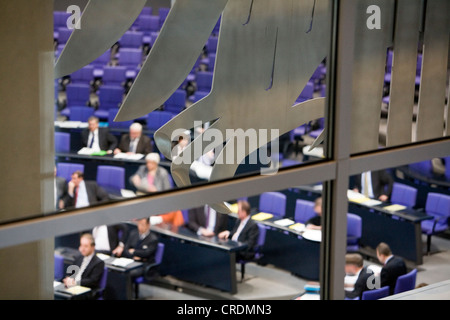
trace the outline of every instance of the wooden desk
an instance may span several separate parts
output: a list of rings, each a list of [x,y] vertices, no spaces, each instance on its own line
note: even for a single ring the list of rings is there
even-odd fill
[[[60,282],[55,282],[54,285],[54,296],[55,300],[77,300],[84,299],[90,294],[91,290],[90,288],[85,287],[77,286],[70,288],[66,288],[64,284]]]
[[[161,276],[170,275],[182,280],[191,282],[229,292],[233,294],[237,292],[236,267],[236,252],[242,250],[246,249],[247,245],[229,240],[221,240],[216,237],[211,238],[199,236],[194,233],[185,227],[181,227],[175,231],[152,225],[151,230],[157,234],[160,242],[165,244],[164,256],[160,268],[160,272]]]

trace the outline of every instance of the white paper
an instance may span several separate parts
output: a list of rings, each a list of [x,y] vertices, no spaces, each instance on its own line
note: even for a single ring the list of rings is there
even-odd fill
[[[110,263],[113,265],[121,267],[125,267],[135,261],[133,259],[125,258],[116,258]]]
[[[135,160],[139,160],[143,158],[144,156],[143,154],[137,153],[129,153],[131,154],[125,153],[119,153],[115,155],[114,154],[114,158],[120,159]]]
[[[282,226],[287,226],[291,225],[295,223],[296,222],[290,219],[286,218],[284,219],[278,220],[274,222],[276,224]]]

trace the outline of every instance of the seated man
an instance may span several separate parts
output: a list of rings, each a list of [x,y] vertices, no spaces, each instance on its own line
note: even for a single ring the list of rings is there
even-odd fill
[[[79,250],[81,254],[75,259],[74,264],[80,268],[74,277],[70,276],[63,279],[63,283],[68,287],[78,285],[91,288],[92,290],[88,298],[95,299],[98,297],[98,289],[100,289],[100,282],[104,272],[104,261],[97,257],[95,253],[95,241],[91,234],[86,233],[81,235]]]
[[[147,136],[142,134],[143,129],[140,123],[134,122],[129,128],[129,133],[122,136],[119,143],[118,147],[114,150],[114,154],[123,153],[135,153],[147,155],[147,154],[152,152],[152,147],[150,138]]]
[[[400,257],[394,256],[390,248],[387,244],[382,242],[377,246],[376,251],[377,257],[379,261],[383,264],[380,274],[380,287],[389,286],[390,290],[390,296],[394,293],[396,282],[398,277],[407,273],[407,269],[404,260]]]
[[[230,231],[226,230],[219,233],[218,237],[222,239],[229,239],[243,243],[247,244],[247,249],[243,251],[237,252],[236,260],[242,260],[240,259],[248,260],[252,259],[255,255],[255,247],[256,247],[259,235],[259,229],[255,221],[251,219],[250,212],[251,207],[249,203],[243,199],[238,202],[238,218],[232,230]]]
[[[91,116],[88,120],[88,127],[81,132],[82,146],[92,149],[96,151],[107,151],[108,154],[112,154],[117,145],[117,139],[114,135],[110,133],[108,128],[99,128],[99,120],[96,116]]]
[[[206,236],[208,237],[216,235],[223,231],[227,229],[228,225],[228,215],[217,212],[209,206],[207,205],[197,208],[190,209],[188,212],[188,222],[186,226],[188,228],[194,232],[198,235]]]
[[[373,272],[369,269],[363,266],[363,259],[361,255],[356,253],[352,253],[350,254],[346,254],[345,259],[345,273],[350,276],[356,276],[356,281],[351,289],[345,291],[345,297],[351,299],[359,297],[361,300],[363,291],[372,290],[367,286],[370,282],[369,277],[373,276]]]
[[[68,195],[65,201],[65,207],[73,207],[77,208],[84,207],[109,200],[109,195],[103,188],[98,185],[96,181],[90,181],[84,180],[84,174],[80,171],[75,171],[72,175],[71,180],[68,184]]]

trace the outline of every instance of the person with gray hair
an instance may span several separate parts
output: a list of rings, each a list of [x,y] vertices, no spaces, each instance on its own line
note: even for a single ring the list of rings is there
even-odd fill
[[[145,158],[146,164],[139,167],[137,171],[134,175],[130,177],[130,181],[133,186],[137,189],[138,193],[149,193],[166,190],[171,188],[172,186],[169,179],[169,174],[167,170],[159,165],[160,157],[158,153],[153,152],[148,154]]]
[[[146,155],[152,152],[152,148],[151,139],[147,135],[143,134],[143,128],[141,124],[137,122],[135,122],[130,125],[129,129],[129,133],[123,134],[120,140],[118,147],[114,150],[114,154],[123,153],[127,153],[142,154]]]

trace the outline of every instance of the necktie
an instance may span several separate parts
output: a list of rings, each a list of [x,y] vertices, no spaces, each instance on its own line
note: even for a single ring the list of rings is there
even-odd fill
[[[95,134],[92,132],[91,135],[91,140],[89,146],[89,148],[92,148],[93,147],[94,139]]]
[[[131,140],[130,145],[130,152],[136,153],[136,139],[132,139],[134,140]]]
[[[87,266],[89,261],[87,257],[85,257],[84,256],[83,261],[78,272],[75,277],[75,281],[78,283],[80,282],[81,278],[81,277]]]

